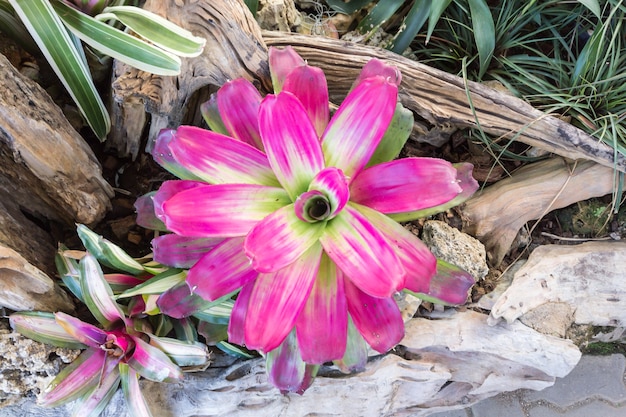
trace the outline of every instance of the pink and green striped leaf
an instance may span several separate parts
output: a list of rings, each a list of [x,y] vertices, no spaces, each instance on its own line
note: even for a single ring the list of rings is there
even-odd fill
[[[108,404],[120,385],[120,375],[118,367],[121,358],[117,358],[110,356],[106,357],[102,372],[102,375],[94,389],[84,397],[78,401],[73,410],[73,416],[90,417],[98,417]]]
[[[395,112],[397,97],[397,86],[380,77],[366,79],[361,83],[348,95],[331,120],[322,137],[322,147],[326,160],[326,166],[333,166],[341,169],[348,178],[354,178],[368,162],[382,138],[390,123]]]
[[[375,350],[383,354],[400,342],[404,335],[404,323],[399,309],[393,297],[379,298],[373,297],[360,290],[357,286],[346,280],[345,287],[348,309],[355,326],[368,344]]]
[[[390,297],[404,282],[406,272],[393,247],[385,236],[364,216],[349,204],[335,218],[329,221],[320,240],[325,251],[349,279],[363,291],[375,297]]]
[[[207,130],[191,126],[181,126],[176,131],[174,139],[169,143],[169,149],[176,161],[207,183],[216,184],[238,183],[271,186],[279,186],[278,182],[269,164],[266,155],[256,148],[239,140]]]
[[[269,163],[283,188],[287,191],[292,201],[296,199],[298,195],[306,191],[311,181],[320,170],[324,168],[324,156],[314,126],[301,102],[292,94],[288,92],[283,92],[277,95],[267,95],[261,104],[259,112],[259,124],[261,135]]]
[[[178,193],[163,203],[164,221],[168,228],[178,234],[191,237],[203,237],[207,238],[244,236],[260,221],[268,215],[291,202],[289,197],[283,189],[279,188],[248,184],[219,184],[195,188]]]
[[[199,342],[185,341],[167,337],[158,337],[151,334],[147,334],[150,338],[150,344],[162,351],[178,366],[196,366],[208,364],[209,359],[209,353],[206,345]]]
[[[254,287],[248,303],[245,321],[245,344],[247,348],[266,352],[271,351],[280,345],[294,326],[297,318],[304,306],[313,286],[319,267],[322,250],[321,245],[316,244],[290,265],[278,271],[271,273],[261,273],[254,283]],[[266,323],[272,323],[268,327]]]
[[[55,313],[55,320],[66,332],[72,336],[78,341],[87,346],[98,349],[107,342],[107,332],[91,324],[83,322],[77,318],[61,312]]]
[[[149,344],[139,337],[133,337],[135,344],[135,349],[132,355],[127,360],[128,365],[137,371],[143,377],[152,381],[159,382],[173,382],[182,378],[183,376],[181,369],[162,351],[158,348]]]
[[[260,136],[258,118],[259,107],[262,100],[261,95],[251,82],[243,78],[239,78],[234,80],[226,82],[217,93],[217,103],[220,116],[222,121],[230,136],[250,145],[260,150],[263,150],[263,144]]]
[[[131,297],[139,295],[160,294],[166,291],[181,282],[184,282],[187,273],[183,270],[172,268],[156,275],[140,284],[128,289],[117,296],[118,299]]]
[[[245,253],[251,262],[252,268],[259,272],[272,272],[277,271],[293,263],[318,241],[324,230],[325,222],[308,223],[301,220],[296,214],[293,203],[274,212],[259,222],[246,237],[244,245]]]
[[[346,350],[348,318],[344,287],[344,282],[343,274],[330,259],[324,254],[321,260],[316,280],[304,308],[298,317],[296,323],[296,332],[298,344],[302,358],[307,364],[321,364],[325,362],[340,359],[344,356]]]
[[[102,375],[102,374],[108,354],[103,350],[87,349],[80,354],[79,357],[63,369],[55,378],[46,389],[43,396],[39,399],[39,405],[46,407],[56,407],[81,397],[96,387]]]
[[[53,313],[43,312],[33,312],[26,311],[10,314],[9,319],[12,329],[24,336],[39,342],[49,344],[54,346],[75,349],[82,349],[87,346],[80,342],[70,334],[56,321]]]

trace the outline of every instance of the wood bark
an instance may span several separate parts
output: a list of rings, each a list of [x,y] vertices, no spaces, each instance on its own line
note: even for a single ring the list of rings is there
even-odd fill
[[[151,141],[160,129],[199,121],[197,109],[208,93],[204,87],[211,85],[218,87],[229,79],[244,77],[250,79],[265,93],[270,90],[266,57],[266,45],[280,47],[291,45],[312,65],[321,67],[326,73],[332,101],[341,102],[362,66],[371,58],[383,59],[397,66],[404,76],[400,94],[403,104],[437,129],[452,125],[459,127],[480,127],[491,134],[502,138],[501,144],[515,140],[573,159],[587,159],[626,171],[626,160],[621,154],[615,162],[613,149],[567,123],[538,111],[523,101],[480,84],[473,83],[381,49],[339,40],[278,32],[260,32],[258,25],[242,2],[236,0],[159,2],[150,0],[145,3],[146,8],[164,16],[208,40],[204,53],[198,58],[184,60],[181,75],[177,77],[154,76],[116,64],[112,113],[114,126],[109,145],[117,148],[121,153],[136,156],[140,146],[139,139],[147,122],[151,121],[148,136]],[[140,109],[143,104],[150,117],[143,117]]]
[[[199,105],[207,100],[212,86],[214,91],[226,81],[242,77],[251,80],[263,93],[271,90],[267,60],[267,51],[262,39],[260,28],[243,2],[236,0],[204,1],[191,0],[175,1],[147,0],[143,8],[158,14],[206,39],[207,43],[203,54],[195,58],[186,58],[182,60],[181,72],[179,76],[162,77],[146,73],[117,62],[114,67],[113,100],[111,110],[113,127],[107,144],[117,149],[121,154],[136,157],[141,147],[140,140],[146,124],[150,123],[148,137],[154,139],[161,129],[178,127],[181,123],[200,124]]]
[[[23,300],[22,309],[30,309],[34,306],[62,306],[60,299],[42,290],[43,286],[50,286],[49,291],[58,292],[52,286],[52,280],[41,285],[43,272],[50,274],[54,272],[54,256],[56,244],[48,233],[50,222],[69,224],[79,223],[92,224],[102,219],[109,208],[113,191],[101,174],[101,168],[95,156],[83,139],[71,126],[55,103],[39,85],[19,73],[4,56],[0,55],[0,246],[16,252],[5,252],[4,262],[16,266],[16,270],[9,267],[0,269],[0,280],[3,293],[15,295],[11,308],[19,307],[16,301]],[[11,288],[19,284],[28,296],[21,297]],[[5,299],[0,305],[8,306]]]
[[[476,194],[460,208],[464,222],[463,231],[479,239],[485,245],[489,260],[495,265],[499,265],[511,246],[518,232],[527,222],[540,218],[549,212],[590,198],[603,196],[612,192],[615,186],[615,171],[611,168],[589,161],[567,162],[560,157],[523,166],[509,178],[504,179]]]
[[[419,63],[386,50],[333,39],[276,32],[263,32],[264,40],[268,46],[282,47],[290,45],[311,65],[321,67],[326,75],[332,100],[339,103],[345,95],[364,64],[372,58],[378,58],[396,66],[402,74],[402,83],[400,87],[400,98],[405,106],[436,127],[451,125],[462,127],[481,127],[484,131],[504,139],[500,144],[505,144],[510,140],[516,140],[571,159],[588,159],[610,167],[616,166],[620,171],[626,171],[626,158],[620,155],[614,163],[614,150],[572,125],[539,111],[524,101],[471,81],[466,82],[461,78]]]
[[[77,222],[89,224],[99,221],[110,207],[110,199],[113,195],[112,189],[102,177],[99,162],[82,137],[73,129],[60,110],[44,90],[33,81],[21,75],[4,56],[0,56],[0,188],[10,192],[14,202],[33,215],[70,224]]]

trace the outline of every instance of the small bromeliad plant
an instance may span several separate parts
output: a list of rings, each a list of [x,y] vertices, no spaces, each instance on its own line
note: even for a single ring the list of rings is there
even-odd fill
[[[147,259],[139,261],[132,258],[111,242],[99,237],[84,226],[78,226],[78,232],[89,252],[83,252],[60,249],[56,260],[59,271],[65,284],[87,307],[98,325],[86,322],[63,312],[17,312],[9,317],[12,327],[20,333],[37,341],[60,347],[84,349],[82,353],[56,376],[40,399],[40,406],[55,407],[76,400],[73,416],[98,416],[121,385],[129,410],[133,416],[148,417],[152,415],[139,387],[139,377],[158,382],[170,382],[182,379],[184,370],[204,369],[210,358],[206,344],[198,342],[194,323],[190,320],[173,320],[161,314],[157,305],[160,294],[185,279],[184,271],[166,268]],[[117,272],[104,273],[98,262]],[[210,305],[206,303],[201,308],[210,308],[203,315],[211,316]],[[176,337],[166,336],[174,330]]]
[[[376,59],[366,64],[344,101],[331,118],[326,80],[321,69],[307,65],[292,48],[270,49],[269,62],[275,93],[263,98],[248,80],[238,79],[227,83],[201,108],[210,130],[187,126],[162,131],[153,146],[153,158],[181,180],[168,181],[138,204],[139,222],[170,232],[153,241],[155,261],[190,268],[186,280],[190,292],[210,301],[232,296],[236,299],[228,327],[228,340],[265,354],[270,382],[283,391],[303,392],[310,385],[320,365],[332,361],[344,372],[362,369],[367,359],[367,345],[383,354],[401,341],[405,326],[393,294],[404,290],[435,302],[462,304],[475,280],[467,273],[435,258],[425,245],[398,223],[441,212],[469,198],[479,185],[471,176],[472,164],[454,164],[435,158],[396,158],[409,136],[413,122],[413,114],[398,104],[399,70]]]

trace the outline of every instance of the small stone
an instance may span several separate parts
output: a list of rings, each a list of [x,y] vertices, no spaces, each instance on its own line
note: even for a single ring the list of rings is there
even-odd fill
[[[483,279],[489,271],[486,261],[486,253],[484,245],[476,239],[452,227],[441,221],[430,220],[425,222],[422,234],[422,239],[436,257],[461,268],[468,272],[477,280]]]
[[[573,314],[573,309],[568,303],[545,303],[531,310],[527,313],[520,317],[520,321],[524,324],[544,334],[564,338],[569,328],[572,324],[574,319]]]

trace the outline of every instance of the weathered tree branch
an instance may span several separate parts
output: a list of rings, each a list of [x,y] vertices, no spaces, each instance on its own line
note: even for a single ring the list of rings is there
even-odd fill
[[[572,125],[547,115],[521,100],[478,83],[466,82],[461,78],[419,63],[386,50],[333,39],[277,32],[263,32],[264,40],[268,46],[282,47],[290,45],[310,64],[321,67],[326,75],[332,100],[339,102],[347,92],[363,65],[372,58],[382,59],[397,66],[402,73],[401,96],[404,105],[434,125],[452,124],[461,127],[480,127],[490,134],[516,140],[571,159],[588,159],[610,167],[616,166],[620,171],[626,171],[626,158],[620,155],[614,164],[614,150]],[[471,98],[471,106],[468,98],[468,91]],[[472,113],[473,105],[476,115]]]

